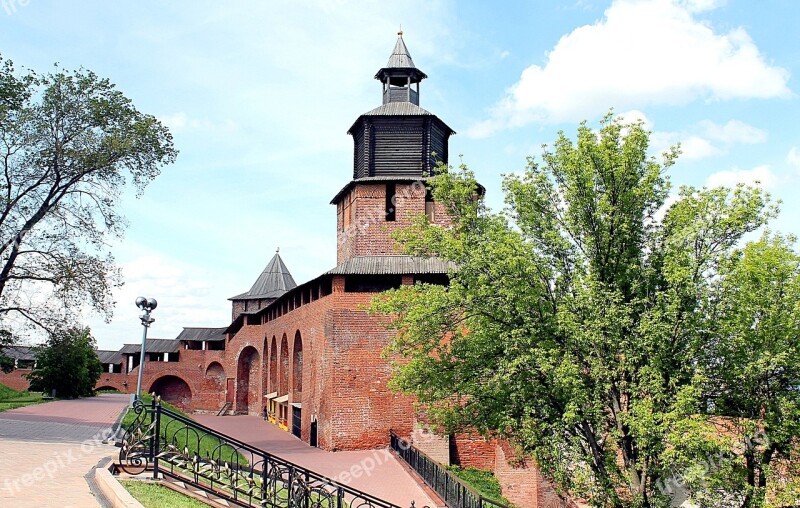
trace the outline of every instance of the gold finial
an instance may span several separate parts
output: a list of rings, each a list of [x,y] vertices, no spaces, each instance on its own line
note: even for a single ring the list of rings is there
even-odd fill
[[[278,254],[280,249],[280,247],[277,247],[276,250],[276,254]]]
[[[402,24],[400,24],[400,28],[397,34],[401,39],[403,35]]]

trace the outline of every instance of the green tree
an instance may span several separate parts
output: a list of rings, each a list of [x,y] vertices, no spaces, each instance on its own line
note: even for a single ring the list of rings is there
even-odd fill
[[[0,330],[0,371],[8,373],[14,370],[14,359],[3,354],[4,352],[4,347],[10,346],[14,344],[14,340],[12,334],[6,330]]]
[[[48,339],[47,343],[35,349],[35,368],[28,376],[31,391],[42,391],[47,392],[56,391],[57,396],[68,398],[90,396],[94,395],[94,388],[102,373],[102,366],[96,352],[96,343],[90,332],[89,328],[72,328],[54,332]]]
[[[139,112],[130,101],[107,80],[83,69],[71,72],[59,69],[47,74],[26,73],[18,76],[10,61],[0,59],[0,241],[0,325],[19,333],[21,323],[34,330],[49,332],[73,318],[75,307],[89,307],[109,317],[112,309],[111,289],[119,284],[118,274],[108,248],[108,241],[122,234],[125,224],[117,209],[121,193],[129,181],[140,194],[150,180],[157,176],[162,166],[173,162],[177,154],[169,131],[152,116]]]
[[[791,248],[792,238],[764,235],[759,241],[746,244],[723,259],[704,314],[709,317],[706,332],[709,338],[700,359],[708,376],[704,392],[711,415],[718,416],[712,428],[700,433],[684,432],[677,438],[675,450],[687,450],[681,457],[688,471],[686,482],[696,501],[703,507],[735,506],[752,507],[795,505],[800,497],[800,467],[796,456],[800,442],[800,276],[800,257]],[[691,452],[699,446],[719,457],[724,457],[723,463],[699,467]]]
[[[624,507],[667,506],[669,502],[659,480],[671,473],[675,458],[668,454],[668,438],[676,427],[692,420],[702,409],[703,370],[696,361],[705,346],[699,333],[705,322],[699,305],[706,299],[717,267],[743,235],[762,226],[775,211],[761,190],[749,188],[703,190],[681,188],[678,201],[659,217],[670,188],[665,172],[676,160],[678,149],[670,149],[660,162],[647,155],[649,136],[640,123],[625,125],[608,114],[598,132],[581,123],[574,142],[561,132],[552,150],[545,146],[541,163],[530,157],[525,174],[505,176],[506,209],[501,213],[489,211],[478,197],[478,187],[470,170],[445,171],[432,180],[433,196],[447,207],[453,219],[452,229],[437,228],[421,217],[397,238],[409,254],[437,255],[458,265],[448,287],[420,284],[381,294],[373,303],[373,311],[391,315],[398,334],[388,350],[400,357],[393,386],[416,395],[431,422],[451,432],[467,427],[515,441],[524,453],[532,454],[541,470],[563,491],[588,500],[593,506]]]

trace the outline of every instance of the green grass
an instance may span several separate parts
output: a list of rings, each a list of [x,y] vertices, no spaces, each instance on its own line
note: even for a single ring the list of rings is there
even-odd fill
[[[177,508],[207,508],[207,505],[187,496],[156,483],[132,480],[126,481],[119,481],[132,496],[146,508],[160,508],[164,507]]]
[[[474,468],[461,468],[457,466],[449,466],[448,470],[479,493],[484,497],[509,506],[513,506],[509,501],[502,496],[502,490],[498,481],[492,472]]]
[[[36,392],[18,391],[0,383],[0,412],[36,404],[42,403],[43,394]]]
[[[161,431],[161,438],[165,443],[174,445],[178,452],[183,453],[186,447],[189,456],[196,454],[203,458],[212,458],[218,462],[234,464],[238,461],[239,467],[246,467],[249,463],[245,457],[230,446],[224,446],[215,453],[216,448],[220,445],[220,440],[210,435],[200,440],[199,445],[196,439],[192,439],[192,434],[178,431],[175,435],[174,430],[184,427],[182,423],[162,413],[160,425]],[[138,416],[130,409],[123,418],[121,425],[124,428],[128,429]],[[161,406],[188,418],[192,418],[170,404],[162,401]],[[152,401],[152,395],[145,394],[141,398],[148,407]],[[149,414],[143,426],[145,429],[152,423]]]

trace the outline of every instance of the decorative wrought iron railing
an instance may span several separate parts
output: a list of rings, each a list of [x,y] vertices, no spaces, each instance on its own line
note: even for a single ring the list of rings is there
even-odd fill
[[[418,473],[428,486],[436,492],[449,508],[511,508],[503,504],[485,497],[462,481],[438,462],[429,457],[402,438],[391,432],[390,446],[408,465]]]
[[[223,499],[234,505],[285,508],[401,508],[395,505],[326,477],[202,425],[161,405],[156,397],[149,406],[137,400],[131,410],[135,415],[134,421],[126,426],[119,457],[118,468],[134,476],[151,471],[155,479],[160,475],[178,480]]]

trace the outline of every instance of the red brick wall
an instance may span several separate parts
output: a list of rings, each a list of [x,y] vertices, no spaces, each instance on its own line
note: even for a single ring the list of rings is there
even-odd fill
[[[541,474],[531,461],[517,461],[513,451],[507,443],[501,442],[496,446],[495,467],[495,475],[501,485],[503,494],[510,502],[520,508],[579,508],[576,503],[568,499],[562,499],[556,492],[552,486]]]
[[[17,369],[7,373],[0,371],[0,383],[5,385],[13,389],[23,391],[27,390],[29,386],[29,381],[24,376],[30,373],[31,369]]]
[[[243,348],[260,340],[270,345],[275,335],[278,354],[277,370],[286,370],[289,404],[298,402],[302,404],[302,440],[309,441],[311,418],[315,417],[318,423],[318,443],[321,448],[332,450],[364,449],[385,446],[389,443],[389,430],[393,429],[406,435],[410,434],[414,420],[413,398],[390,391],[387,386],[391,373],[390,363],[381,354],[394,333],[384,328],[384,320],[357,309],[369,303],[374,293],[343,293],[343,280],[334,281],[334,293],[300,307],[261,325],[244,325],[228,344],[229,358],[236,357]],[[303,353],[302,392],[295,390],[294,344],[299,332]],[[285,368],[280,360],[281,338],[287,336],[288,361]],[[262,361],[266,379],[270,377],[269,364]],[[269,389],[263,385],[259,395],[262,399]],[[230,363],[225,366],[226,372],[235,366]]]
[[[441,464],[447,465],[451,465],[450,454],[450,436],[445,435],[441,436],[434,433],[425,425],[416,422],[411,438],[412,445],[421,451],[430,458]]]
[[[151,393],[154,383],[164,376],[175,376],[183,380],[188,385],[191,392],[191,403],[186,405],[186,409],[205,411],[218,411],[224,401],[224,387],[221,392],[215,387],[207,383],[205,373],[209,364],[216,361],[225,366],[226,351],[220,351],[180,350],[180,362],[146,362],[142,384],[142,390]],[[127,373],[102,373],[96,384],[96,388],[108,386],[115,388],[125,393],[133,393],[137,387],[138,367]],[[0,383],[4,384],[18,390],[27,390],[29,385],[24,375],[30,373],[30,369],[17,369],[8,374],[0,372]]]
[[[261,375],[257,383],[251,382],[249,398],[260,401],[257,411],[253,405],[250,412],[259,412],[268,401],[263,397],[271,391],[282,391],[277,387],[270,386],[269,379],[274,379],[279,382],[284,376],[286,389],[289,396],[289,407],[293,403],[302,403],[302,437],[308,442],[311,418],[324,410],[324,399],[319,395],[323,392],[316,374],[324,360],[317,352],[318,347],[324,348],[325,334],[324,330],[327,310],[332,302],[331,297],[325,297],[314,302],[308,303],[266,323],[257,325],[244,325],[227,344],[229,358],[228,363],[224,365],[226,372],[236,372],[238,366],[235,360],[246,346],[259,347]],[[294,355],[296,338],[302,343],[303,358],[302,381],[302,391],[292,389],[298,384],[294,378]],[[273,367],[269,361],[273,336],[275,337],[276,361]],[[286,358],[285,364],[281,356],[282,340],[285,335],[287,340],[285,352]],[[320,445],[324,447],[325,439],[320,434]],[[272,370],[277,370],[273,377]]]
[[[386,221],[386,183],[357,184],[348,195],[343,197],[337,206],[337,265],[355,256],[388,255],[398,254],[396,243],[392,237],[394,231],[409,226],[412,218],[425,213],[425,201],[426,189],[422,181],[412,183],[397,183],[395,189],[396,194],[395,205],[395,221]],[[441,203],[435,203],[434,223],[445,226],[451,223]],[[348,205],[356,210],[351,215],[352,219],[346,227],[344,213]]]
[[[391,391],[387,386],[391,373],[390,361],[383,357],[383,351],[395,334],[385,328],[385,318],[369,315],[360,308],[368,304],[374,294],[364,293],[335,293],[331,317],[335,326],[327,344],[325,355],[335,367],[319,374],[328,378],[327,384],[330,389],[328,396],[333,418],[319,424],[331,427],[331,448],[344,450],[382,447],[389,444],[389,430],[393,429],[401,435],[410,435],[415,419],[412,397]]]
[[[466,468],[469,467],[486,470],[492,470],[495,466],[495,455],[496,441],[493,440],[487,441],[481,436],[474,432],[456,434],[450,440],[450,456],[452,463]]]

